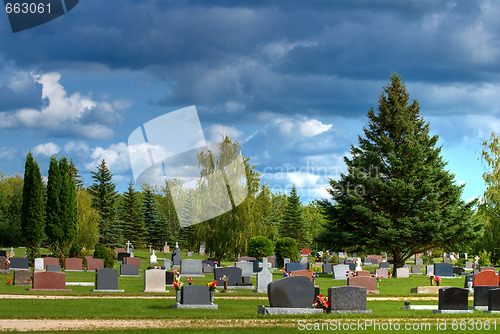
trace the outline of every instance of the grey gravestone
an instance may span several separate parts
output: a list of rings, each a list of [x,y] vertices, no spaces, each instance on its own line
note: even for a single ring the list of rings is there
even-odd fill
[[[410,269],[402,267],[404,268],[397,268],[396,270],[397,274],[397,278],[408,278],[409,276],[409,270]]]
[[[339,264],[345,264],[345,260],[339,260]]]
[[[61,269],[60,265],[47,265],[46,267],[46,271],[49,272],[60,272],[61,270]]]
[[[474,286],[474,307],[479,306],[479,307],[483,307],[488,306],[489,291],[494,289],[498,289],[498,286]]]
[[[410,269],[410,265],[408,264],[404,264],[402,268],[405,268]]]
[[[182,259],[181,255],[178,253],[174,253],[176,254],[172,254],[172,264],[175,266],[180,266]]]
[[[453,277],[453,265],[450,263],[435,263],[434,266],[434,274],[435,276],[448,277]]]
[[[170,271],[171,269],[171,261],[170,259],[166,259],[165,258],[164,263],[165,270]]]
[[[465,265],[465,269],[472,270],[473,268],[473,263],[470,261],[466,261]]]
[[[250,261],[253,265],[253,272],[254,274],[259,272],[260,270],[259,265],[261,262],[257,260],[250,260],[249,263]]]
[[[118,288],[118,272],[116,269],[108,268],[98,269],[96,272],[96,281],[95,285],[96,289],[93,291],[121,291]]]
[[[214,267],[215,269],[215,264],[213,260],[202,260],[202,272],[205,273],[213,273]]]
[[[345,261],[347,262],[345,263],[354,263],[354,261],[353,257],[347,257]]]
[[[175,274],[174,273],[170,271],[166,271],[165,274],[165,283],[166,285],[170,285],[173,284],[174,278],[175,278]]]
[[[210,291],[208,286],[204,285],[184,285],[181,290],[181,304],[186,305],[211,305],[210,298]]]
[[[347,272],[350,271],[349,266],[340,264],[340,265],[333,266],[333,278],[334,280],[338,280],[343,279],[343,280],[347,279]]]
[[[31,271],[27,270],[16,270],[15,272],[14,270],[13,285],[27,286],[31,286]]]
[[[363,260],[363,262],[365,266],[369,266],[373,265],[372,260],[371,258],[367,257],[366,256]]]
[[[468,290],[466,289],[454,287],[449,287],[445,288],[441,288],[439,291],[439,295],[438,310],[468,310]]]
[[[338,287],[334,287],[328,288],[328,299],[330,303],[330,308],[332,312],[347,311],[353,312],[372,313],[367,311],[366,292],[366,288],[362,287],[350,286],[340,286]]]
[[[289,262],[290,264],[290,258],[284,258],[284,266],[286,266]]]
[[[242,272],[242,276],[252,276],[253,274],[253,263],[249,262],[236,262],[234,267],[241,268]]]
[[[214,280],[218,281],[217,287],[218,286],[224,286],[224,281],[223,283],[222,277],[225,275],[228,279],[228,286],[235,286],[239,284],[241,282],[242,272],[241,268],[235,267],[227,267],[223,268],[215,268],[214,271]]]
[[[188,251],[186,255],[188,257],[190,257],[194,254],[190,251]]]
[[[44,258],[35,258],[34,261],[34,269],[35,271],[39,271],[44,270]]]
[[[419,265],[415,265],[411,267],[411,273],[414,274],[422,274],[421,270],[421,266]]]
[[[242,281],[239,285],[245,286],[249,286],[251,285],[250,280],[250,276],[242,276]]]
[[[377,259],[373,258],[371,260],[372,265],[378,265],[379,263],[379,261]]]
[[[423,265],[423,261],[422,258],[416,258],[415,261],[415,265],[419,265],[421,266]]]
[[[268,290],[268,298],[271,307],[294,308],[311,308],[315,298],[315,292],[314,285],[310,279],[304,276],[292,276],[288,277],[282,278],[268,284],[267,288]]]
[[[378,268],[383,269],[390,269],[390,264],[387,262],[381,262],[380,265],[380,267]]]
[[[427,265],[426,268],[426,275],[428,275],[432,273],[433,275],[434,271],[434,265]]]
[[[354,263],[349,263],[347,264],[348,266],[350,271],[355,272],[356,270],[356,264]]]
[[[166,292],[165,287],[165,275],[164,270],[158,269],[150,269],[152,270],[148,270],[144,271],[144,292]]]
[[[388,269],[379,269],[381,268],[375,270],[377,271],[375,272],[378,277],[388,278],[389,276],[388,277],[389,272]]]
[[[121,264],[120,267],[120,276],[139,276],[139,266],[132,264]]]
[[[203,276],[202,269],[202,260],[190,259],[181,260],[180,271],[181,276]]]
[[[123,263],[125,263],[125,259],[126,257],[130,257],[130,253],[122,252],[117,254],[117,261]]]
[[[273,275],[267,269],[271,267],[271,263],[267,263],[267,259],[265,257],[262,264],[260,265],[263,269],[258,273],[257,272],[256,283],[256,289],[254,292],[264,293],[267,292],[267,286],[269,283],[273,281]]]
[[[285,268],[287,272],[302,270],[304,269],[300,263],[301,262],[294,262],[286,264]]]
[[[13,270],[22,269],[26,270],[29,269],[29,262],[28,258],[24,258],[14,257],[15,258],[10,258],[10,269]]]
[[[500,288],[496,288],[489,291],[488,300],[488,311],[500,311]]]
[[[331,274],[332,272],[332,265],[330,263],[326,263],[322,265],[322,272],[325,274]]]

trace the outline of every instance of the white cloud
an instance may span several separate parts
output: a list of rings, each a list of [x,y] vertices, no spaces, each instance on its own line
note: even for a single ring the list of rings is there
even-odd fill
[[[282,134],[288,136],[292,136],[309,137],[313,137],[318,135],[329,130],[332,126],[332,124],[323,124],[320,120],[307,118],[298,119],[281,117],[274,120],[274,123]]]
[[[0,150],[0,159],[10,159],[8,160],[15,158],[18,152],[16,149],[8,147],[1,147]]]
[[[40,144],[34,147],[32,150],[33,155],[36,156],[42,155],[47,156],[47,157],[60,152],[60,147],[56,144],[52,142],[48,142],[50,143]]]
[[[80,155],[87,155],[90,153],[90,149],[86,143],[82,141],[69,141],[64,147],[64,151],[68,153]]]
[[[89,162],[85,163],[85,168],[90,171],[94,171],[104,158],[109,169],[113,173],[121,173],[130,170],[130,163],[128,147],[126,143],[122,142],[117,144],[113,144],[106,148],[100,147],[96,147],[91,150],[90,158],[93,159]]]
[[[228,135],[233,141],[240,140],[243,135],[243,132],[239,130],[234,127],[228,126],[224,126],[219,124],[215,124],[207,128],[204,131],[207,137],[208,141],[219,143],[225,135]]]

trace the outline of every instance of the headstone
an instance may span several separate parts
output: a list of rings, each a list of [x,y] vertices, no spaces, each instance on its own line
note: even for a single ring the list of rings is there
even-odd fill
[[[133,251],[133,245],[129,242],[131,241],[127,241],[126,246],[126,253],[130,253],[130,255]]]
[[[60,265],[47,265],[46,267],[46,271],[49,272],[60,272],[61,270],[61,269]]]
[[[173,284],[175,277],[175,273],[170,271],[166,271],[165,274],[165,284],[168,285],[169,285]]]
[[[115,252],[116,254],[120,253],[124,253],[126,252],[125,248],[120,247],[116,247],[118,248],[115,248]]]
[[[35,272],[33,276],[33,290],[66,290],[66,274],[59,272]]]
[[[165,287],[165,281],[166,279],[165,274],[165,270],[157,269],[144,270],[144,292],[166,292]]]
[[[434,265],[427,265],[426,268],[426,275],[433,274],[434,274]]]
[[[367,257],[372,259],[372,264],[377,264],[382,262],[383,258],[381,255],[367,255]],[[376,261],[373,261],[374,260]]]
[[[125,263],[125,259],[126,257],[130,257],[131,255],[130,253],[126,252],[124,253],[118,253],[117,257],[117,261],[123,263]]]
[[[215,269],[215,264],[213,260],[202,260],[202,271],[204,274],[207,273],[213,273],[214,267]]]
[[[334,287],[328,288],[328,299],[330,303],[330,309],[332,313],[339,313],[347,311],[351,313],[359,312],[360,313],[371,313],[371,311],[368,311],[366,305],[366,288],[362,287],[352,286],[340,286],[338,287]]]
[[[120,267],[120,276],[139,276],[139,268],[137,265],[129,264],[121,264]]]
[[[390,269],[390,264],[387,262],[381,262],[380,265],[380,269]]]
[[[361,259],[359,258],[358,257],[356,261],[357,265],[355,269],[355,271],[359,271],[362,270],[361,263]]]
[[[474,289],[474,307],[477,308],[483,308],[485,311],[488,304],[488,300],[489,292],[490,290],[500,288],[497,286],[475,286]]]
[[[369,271],[361,270],[356,272],[356,276],[363,277],[371,277],[371,275]]]
[[[489,291],[488,300],[488,311],[500,311],[500,288],[496,288]]]
[[[368,294],[369,293],[380,293],[377,289],[377,285],[376,278],[374,277],[361,277],[355,276],[357,277],[349,277],[347,280],[347,285],[352,286],[356,286],[366,288]]]
[[[297,271],[293,271],[289,272],[289,275],[292,276],[303,276],[308,277],[311,281],[313,278],[312,276],[314,272],[310,270],[299,270]]]
[[[363,265],[366,266],[372,266],[372,259],[368,257],[364,257],[363,261]]]
[[[30,286],[31,284],[31,277],[32,279],[31,272],[28,270],[15,270],[14,273],[13,281],[13,285],[26,286]]]
[[[262,263],[259,265],[262,269],[258,274],[257,272],[256,283],[256,289],[254,292],[264,293],[267,292],[267,285],[271,282],[273,281],[273,276],[268,269],[272,266],[270,265],[272,264],[268,263],[267,258],[264,258]]]
[[[150,258],[149,263],[154,264],[158,263],[157,261],[157,257],[155,251],[156,250],[153,250],[151,255]]]
[[[44,259],[45,258],[35,258],[34,261],[34,270],[37,271],[41,271],[45,270]]]
[[[322,272],[326,274],[331,274],[332,272],[332,266],[329,262],[325,262],[322,266]],[[324,259],[329,261],[329,258]]]
[[[397,268],[397,278],[408,278],[409,276],[409,269],[407,268]]]
[[[15,252],[13,247],[10,248],[9,257],[15,257]]]
[[[415,265],[417,265],[422,266],[423,264],[423,259],[421,258],[416,258],[415,261]]]
[[[308,269],[308,265],[309,261],[307,257],[301,257],[299,262],[302,267],[301,269]]]
[[[7,257],[7,252],[4,250],[0,250],[0,257]]]
[[[10,268],[11,270],[26,269],[24,270],[29,269],[29,262],[28,258],[23,258],[15,257],[9,259],[10,261]]]
[[[379,265],[379,263],[378,259],[372,258],[371,261],[372,265]]]
[[[287,272],[295,271],[304,269],[300,263],[298,262],[293,262],[285,265],[285,268]]]
[[[96,276],[95,291],[124,291],[122,290],[118,290],[118,272],[116,269],[108,268],[98,269],[96,272]]]
[[[340,264],[338,265],[333,266],[333,279],[336,280],[343,280],[347,279],[347,272],[351,271],[348,265],[344,265]]]
[[[271,265],[271,268],[276,268],[278,267],[277,258],[274,256],[268,256],[267,259],[268,263],[272,264]]]
[[[414,274],[422,274],[421,267],[420,265],[413,265],[415,266],[411,266],[411,273]]]
[[[304,248],[300,251],[301,255],[305,255],[310,256],[311,254],[311,250],[307,248]]]
[[[45,258],[44,259],[44,266],[47,271],[47,265],[59,265],[60,263],[59,259],[54,257],[47,257]]]
[[[445,288],[440,288],[439,292],[438,311],[445,311],[449,310],[460,311],[468,311],[468,293],[467,289],[460,288],[456,287],[447,287]]]
[[[377,269],[376,271],[376,275],[379,277],[383,278],[387,278],[389,277],[389,273],[388,269]]]
[[[202,266],[202,260],[190,259],[181,260],[180,271],[181,276],[192,276],[194,277],[199,276],[203,277]]]
[[[404,264],[402,268],[405,268],[410,269],[410,265],[408,264]]]
[[[247,262],[253,263],[252,264],[253,266],[253,274],[255,274],[259,272],[260,270],[259,265],[261,262],[257,260],[252,260]]]
[[[312,305],[315,299],[315,292],[314,285],[309,278],[302,276],[292,276],[279,279],[270,283],[267,287],[268,291],[268,298],[271,307],[290,308],[311,308]]]
[[[434,274],[435,276],[448,277],[453,277],[453,265],[450,263],[435,263],[434,266]]]
[[[349,263],[354,263],[355,259],[354,261],[353,257],[347,257],[345,261],[346,261],[347,265]]]
[[[464,268],[458,267],[459,266],[454,266],[453,269],[453,274],[456,275],[461,275],[462,273],[463,271],[464,273]]]
[[[242,272],[241,268],[235,267],[229,267],[221,268],[223,267],[218,267],[214,269],[214,280],[218,281],[217,286],[224,286],[224,281],[223,283],[222,277],[225,276],[228,278],[227,285],[230,286],[236,286],[241,282]]]
[[[464,288],[468,288],[469,284],[470,281],[471,285],[473,285],[473,280],[474,276],[472,275],[466,275],[465,278],[464,284]]]
[[[171,269],[171,261],[170,259],[166,259],[165,258],[164,263],[165,270],[170,271]]]
[[[284,266],[286,267],[287,264],[290,263],[290,258],[284,258]]]
[[[242,276],[252,276],[253,274],[253,263],[249,262],[236,262],[235,265],[235,267],[241,268],[242,272]]]
[[[163,253],[169,253],[170,251],[169,247],[166,241],[165,244],[163,247]]]
[[[10,265],[8,260],[7,257],[3,256],[1,256],[0,259],[0,273],[10,273]]]
[[[172,253],[172,258],[171,258],[173,266],[180,266],[182,259],[181,255],[179,254],[181,253],[174,253],[173,255]]]
[[[494,271],[495,269],[494,267],[490,266],[483,266],[482,268],[481,266],[479,270],[482,271],[490,270]]]
[[[82,271],[83,269],[83,262],[81,258],[67,258],[65,261],[65,270],[68,271]]]
[[[186,305],[211,305],[210,298],[210,291],[208,286],[204,285],[184,285],[181,290],[181,304]]]
[[[465,269],[468,270],[473,270],[473,263],[470,261],[466,261],[465,265]]]
[[[450,258],[444,258],[443,260],[443,264],[444,263],[450,264],[451,262],[450,263]]]
[[[493,271],[489,270],[485,271],[482,271],[475,275],[473,279],[473,286],[498,286],[499,284],[500,277]]]
[[[348,265],[350,271],[355,272],[357,267],[356,268],[356,264],[354,263],[350,263],[346,264]]]
[[[256,260],[256,258],[254,257],[238,257],[237,260],[237,262],[241,262],[248,261]]]
[[[132,264],[140,267],[141,265],[141,258],[137,257],[126,257],[125,260],[125,264]]]
[[[206,243],[204,242],[200,244],[199,253],[199,255],[203,256],[204,254],[205,256]]]
[[[89,258],[88,260],[87,258],[87,271],[93,271],[104,268],[104,260],[102,259]]]

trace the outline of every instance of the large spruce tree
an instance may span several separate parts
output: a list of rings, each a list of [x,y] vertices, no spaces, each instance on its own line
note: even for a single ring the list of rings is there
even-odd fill
[[[144,224],[144,218],[142,212],[142,204],[139,192],[134,189],[132,181],[130,182],[126,192],[123,192],[121,204],[121,219],[123,222],[123,236],[125,240],[129,240],[134,245],[144,245],[146,239],[148,234]]]
[[[66,251],[77,236],[78,222],[78,207],[76,193],[76,185],[66,157],[62,157],[59,163],[59,167],[61,175],[61,190],[60,194],[61,214],[63,234],[63,238],[61,244],[63,251]]]
[[[301,208],[301,202],[297,192],[296,186],[294,185],[291,190],[289,196],[288,194],[286,203],[280,223],[280,237],[289,237],[295,239],[299,248],[302,248],[306,246],[309,240],[307,233],[305,229],[305,221],[303,218]]]
[[[116,216],[116,206],[118,195],[115,184],[112,180],[112,175],[108,168],[104,159],[102,159],[101,164],[97,166],[97,172],[92,171],[92,176],[94,183],[88,188],[88,192],[92,195],[92,206],[99,212],[101,219],[99,227],[100,237],[100,243],[109,246],[116,246],[120,238],[120,224]]]
[[[160,214],[158,210],[156,201],[154,193],[149,187],[145,187],[143,194],[143,211],[144,223],[146,227],[148,232],[148,236],[147,240],[154,248],[158,248],[164,245],[165,241],[171,241],[167,239],[167,229],[166,222]]]
[[[52,248],[53,252],[58,255],[60,254],[62,247],[62,240],[64,236],[63,223],[62,224],[63,218],[61,214],[61,206],[60,197],[62,190],[62,178],[59,164],[57,159],[55,156],[51,156],[49,165],[47,187],[46,219],[45,230],[48,242]]]
[[[40,171],[37,162],[33,158],[33,157],[30,151],[26,157],[23,191],[23,197],[21,213],[21,229],[25,245],[27,249],[27,254],[31,264],[33,262],[35,257],[39,257],[39,248],[44,236],[44,206],[43,189]]]
[[[359,136],[359,145],[350,147],[352,158],[344,157],[347,168],[347,174],[342,174],[339,180],[331,180],[329,192],[333,202],[322,201],[328,221],[327,229],[321,239],[335,249],[344,248],[354,250],[364,249],[386,251],[393,255],[395,268],[401,267],[411,255],[439,247],[456,247],[473,239],[477,228],[471,221],[473,202],[467,204],[461,200],[462,187],[454,179],[454,175],[445,169],[446,163],[441,156],[441,148],[436,146],[439,137],[429,135],[429,127],[420,114],[420,106],[417,100],[410,101],[409,94],[399,75],[391,75],[391,81],[384,89],[379,98],[379,104],[377,112],[370,108],[368,112],[369,125],[364,130],[364,137]]]

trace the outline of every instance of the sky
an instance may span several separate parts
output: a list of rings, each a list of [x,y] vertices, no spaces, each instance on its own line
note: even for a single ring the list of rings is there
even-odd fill
[[[102,159],[106,160],[120,192],[133,178],[127,145],[129,135],[144,123],[181,108],[195,105],[206,139],[215,141],[224,133],[239,141],[243,156],[248,157],[274,192],[287,192],[296,184],[303,203],[327,197],[328,178],[337,179],[346,168],[343,160],[367,124],[366,113],[370,107],[377,107],[379,95],[393,72],[401,75],[412,98],[420,100],[421,114],[430,125],[431,133],[439,135],[443,156],[459,184],[465,184],[462,199],[469,200],[483,194],[481,143],[500,129],[500,22],[498,18],[500,3],[493,1],[437,1],[427,0],[347,1],[307,0],[273,1],[249,0],[245,1],[85,0],[63,16],[33,29],[12,33],[5,10],[0,8],[0,169],[5,175],[23,174],[26,154],[30,149],[41,168],[42,175],[47,175],[49,157],[53,154],[73,159],[87,186],[92,183],[91,174]]]

